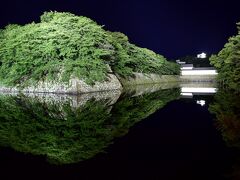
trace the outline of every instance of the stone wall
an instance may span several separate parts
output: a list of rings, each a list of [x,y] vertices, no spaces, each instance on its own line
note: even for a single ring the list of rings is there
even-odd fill
[[[40,81],[37,85],[33,86],[30,86],[23,89],[19,89],[15,87],[11,88],[12,87],[8,87],[0,86],[0,91],[3,92],[12,92],[35,93],[47,93],[70,94],[79,94],[93,92],[105,91],[116,90],[121,90],[123,86],[124,87],[139,85],[150,84],[161,84],[161,86],[166,83],[179,82],[180,80],[179,76],[173,75],[163,75],[153,74],[133,73],[135,74],[131,77],[127,78],[122,78],[119,76],[114,74],[110,68],[107,78],[108,79],[103,82],[97,82],[92,86],[87,84],[82,80],[75,78],[70,79],[69,84],[65,84],[60,82],[51,81],[45,82]]]
[[[216,80],[217,75],[182,75],[184,76],[180,76],[181,83],[182,82],[215,82]]]
[[[177,82],[181,79],[179,79],[179,76],[175,75],[164,75],[152,74],[134,73],[133,77],[125,78],[118,77],[124,88],[124,86],[127,86],[137,85],[146,84],[165,83],[173,82]]]
[[[26,93],[57,93],[78,94],[91,92],[106,91],[111,90],[122,89],[122,86],[120,82],[117,77],[113,74],[108,74],[108,77],[106,81],[102,82],[97,82],[92,86],[87,84],[82,80],[75,78],[70,79],[69,84],[66,84],[58,82],[40,82],[35,86],[30,86],[23,89],[19,89],[15,87],[13,88],[7,87],[3,87],[5,86],[0,87],[0,91],[5,92],[18,92],[20,91]]]
[[[27,87],[21,90],[15,87],[12,88],[8,87],[0,86],[0,92],[13,92],[34,93],[47,93],[70,94],[79,94],[93,92],[105,91],[116,90],[120,90],[124,87],[127,88],[133,86],[139,85],[156,84],[158,88],[171,85],[176,86],[176,83],[183,82],[215,82],[216,78],[216,75],[193,75],[189,76],[187,75],[183,76],[171,75],[146,74],[140,73],[134,73],[133,77],[126,78],[122,78],[117,75],[112,74],[114,73],[109,73],[106,81],[102,82],[97,82],[92,86],[87,84],[82,80],[76,78],[72,78],[68,84],[61,83],[57,82],[40,82],[35,86]]]

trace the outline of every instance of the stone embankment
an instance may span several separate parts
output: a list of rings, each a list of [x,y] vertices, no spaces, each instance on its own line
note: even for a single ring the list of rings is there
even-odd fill
[[[24,88],[10,87],[1,86],[0,89],[1,92],[13,92],[34,93],[47,93],[70,94],[77,94],[94,92],[114,90],[121,90],[123,87],[142,84],[149,84],[164,83],[175,82],[179,81],[179,76],[163,75],[152,74],[134,73],[132,77],[126,78],[121,78],[120,76],[116,75],[111,71],[108,72],[107,79],[103,82],[96,82],[93,86],[89,85],[82,80],[75,78],[70,79],[69,83],[65,84],[60,82],[53,82],[55,81],[49,82],[40,82],[36,85],[30,86]]]
[[[69,83],[67,84],[62,83],[58,82],[39,82],[37,85],[33,86],[26,87],[22,89],[15,87],[7,87],[1,86],[0,89],[1,92],[12,92],[35,93],[48,93],[69,94],[80,94],[84,93],[104,91],[115,90],[121,90],[121,89],[137,85],[158,84],[172,84],[182,82],[215,82],[216,75],[180,75],[182,76],[174,75],[164,75],[152,74],[134,73],[133,76],[127,78],[123,78],[115,74],[110,70],[107,78],[104,82],[96,82],[93,86],[89,85],[82,80],[75,78],[70,79]]]

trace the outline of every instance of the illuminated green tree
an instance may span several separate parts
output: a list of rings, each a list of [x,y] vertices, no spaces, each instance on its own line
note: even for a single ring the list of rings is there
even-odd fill
[[[211,64],[215,66],[219,73],[218,80],[223,84],[229,88],[237,90],[240,88],[240,25],[238,22],[238,33],[237,35],[230,38],[229,39],[228,43],[226,43],[224,47],[217,55],[213,55],[210,59]]]
[[[33,23],[22,26],[18,25],[8,25],[4,30],[0,30],[0,82],[6,85],[17,86],[15,85],[24,86],[46,80],[68,82],[72,76],[82,79],[89,84],[94,84],[95,81],[103,81],[107,79],[108,65],[111,66],[114,72],[122,76],[129,76],[136,72],[167,74],[179,74],[179,67],[177,64],[168,62],[164,57],[144,48],[140,48],[128,42],[128,38],[124,35],[120,33],[113,33],[106,31],[94,21],[88,18],[80,16],[76,16],[70,13],[47,12],[42,15],[40,23]]]

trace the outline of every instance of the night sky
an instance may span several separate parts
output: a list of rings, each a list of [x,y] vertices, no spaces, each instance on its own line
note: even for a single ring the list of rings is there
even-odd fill
[[[173,0],[47,0],[32,0],[16,1],[7,0],[1,1],[0,8],[0,27],[3,28],[8,24],[12,23],[19,24],[25,24],[34,21],[39,23],[39,16],[45,11],[55,10],[60,12],[64,11],[71,12],[77,15],[81,15],[89,17],[96,21],[101,25],[105,25],[105,30],[118,31],[125,33],[129,38],[131,42],[139,46],[148,48],[171,59],[175,59],[187,55],[194,55],[202,51],[206,52],[209,54],[218,52],[227,41],[228,37],[235,35],[237,33],[236,22],[240,21],[240,0],[191,0],[193,1]]]

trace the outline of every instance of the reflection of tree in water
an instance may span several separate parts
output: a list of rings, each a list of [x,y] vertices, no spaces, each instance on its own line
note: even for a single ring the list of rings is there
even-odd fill
[[[56,163],[70,163],[86,159],[91,157],[106,146],[105,142],[109,142],[111,139],[111,129],[107,127],[108,123],[107,120],[110,115],[108,112],[108,107],[103,105],[104,103],[100,101],[89,101],[82,107],[73,110],[67,101],[63,104],[47,104],[43,102],[40,102],[36,99],[27,98],[23,96],[18,96],[8,97],[0,96],[0,116],[1,120],[0,127],[0,141],[2,146],[10,146],[18,151],[27,152],[38,155],[46,155],[51,162]]]
[[[221,133],[225,142],[226,142],[228,146],[238,148],[240,152],[240,96],[239,92],[227,91],[221,90],[215,95],[214,99],[215,99],[214,103],[210,105],[209,111],[212,113],[216,114],[216,125],[219,130]],[[240,156],[233,168],[232,178],[236,179],[240,179]]]
[[[0,146],[11,147],[15,150],[36,155],[45,155],[51,163],[62,164],[73,163],[88,159],[103,151],[113,141],[114,137],[125,134],[129,128],[139,121],[162,107],[168,102],[179,97],[179,91],[174,90],[165,90],[134,97],[122,97],[112,108],[108,100],[96,100],[92,99],[80,106],[72,107],[70,100],[49,102],[39,98],[27,97],[23,95],[13,96],[0,96]]]
[[[158,91],[151,93],[146,93],[146,94],[134,97],[135,96],[129,97],[123,97],[123,99],[117,102],[113,108],[112,111],[113,124],[119,134],[116,134],[116,136],[120,136],[126,134],[129,129],[132,126],[137,122],[147,117],[152,114],[157,110],[165,106],[167,103],[176,99],[180,96],[180,90],[176,88],[174,89],[169,89]]]
[[[222,136],[229,146],[233,146],[238,147],[240,148],[240,95],[236,93],[232,92],[220,91],[215,95],[215,103],[211,104],[209,109],[212,113],[216,114],[216,122],[218,129],[222,132]]]

